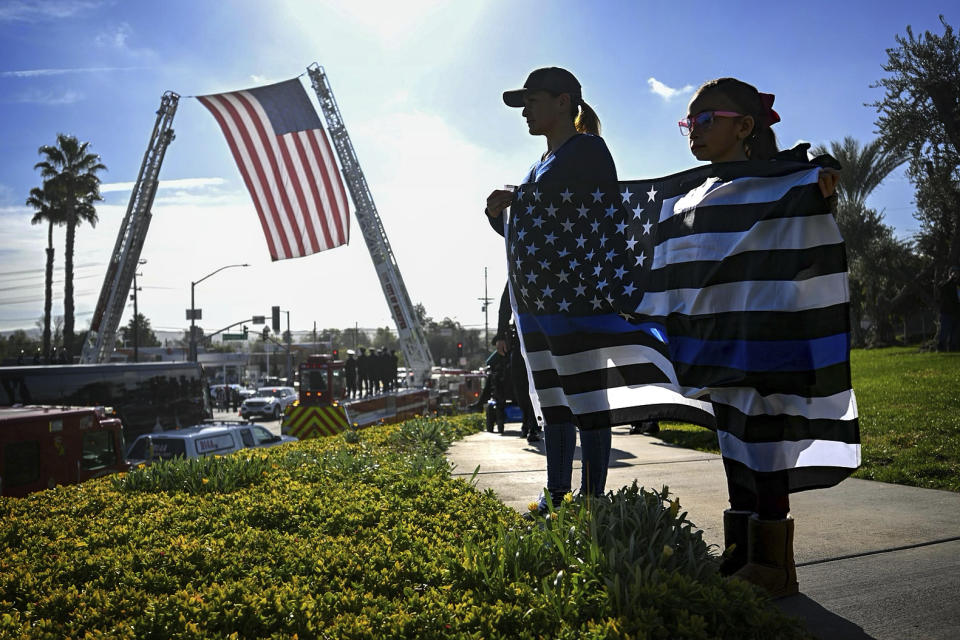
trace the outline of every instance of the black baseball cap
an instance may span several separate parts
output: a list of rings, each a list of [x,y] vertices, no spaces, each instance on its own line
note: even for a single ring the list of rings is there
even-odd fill
[[[507,106],[519,108],[524,106],[523,99],[527,91],[543,90],[554,94],[569,93],[574,104],[579,104],[581,100],[581,85],[572,73],[563,68],[555,67],[547,67],[534,70],[529,75],[522,88],[503,92],[503,101]]]

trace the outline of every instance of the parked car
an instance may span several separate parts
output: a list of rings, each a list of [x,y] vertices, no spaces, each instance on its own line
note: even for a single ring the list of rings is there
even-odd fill
[[[241,387],[239,390],[239,394],[242,401],[248,398],[252,397],[256,395],[257,389],[250,387]]]
[[[267,447],[298,440],[291,436],[276,436],[261,425],[236,422],[232,423],[220,422],[181,429],[142,435],[135,440],[127,451],[127,461],[132,465],[151,462],[158,459],[169,459],[177,457],[195,458],[210,455],[222,455],[246,448]]]
[[[287,407],[297,399],[297,394],[293,387],[263,387],[259,388],[254,396],[246,399],[241,405],[240,414],[243,419],[249,420],[258,417],[263,417],[275,419],[280,419]]]

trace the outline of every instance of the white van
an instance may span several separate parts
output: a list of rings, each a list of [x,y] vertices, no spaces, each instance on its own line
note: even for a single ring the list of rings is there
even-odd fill
[[[207,425],[201,425],[182,429],[142,435],[137,438],[128,449],[126,456],[128,462],[132,465],[151,462],[158,459],[169,459],[179,457],[193,458],[210,455],[222,455],[245,448],[267,447],[298,440],[291,436],[276,436],[261,425],[242,423],[218,423]]]

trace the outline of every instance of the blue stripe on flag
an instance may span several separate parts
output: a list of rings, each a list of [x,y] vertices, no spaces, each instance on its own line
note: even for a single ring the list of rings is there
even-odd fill
[[[542,333],[548,336],[559,336],[577,333],[591,333],[612,334],[627,333],[643,331],[660,341],[666,343],[666,329],[662,324],[650,322],[634,324],[627,321],[617,314],[611,314],[588,316],[569,316],[561,314],[542,315],[524,314],[518,315],[520,331],[524,333]]]
[[[671,335],[669,346],[671,360],[693,365],[731,368],[746,371],[808,371],[846,362],[848,358],[849,348],[848,334],[844,333],[810,340],[754,341],[735,340],[711,341]]]

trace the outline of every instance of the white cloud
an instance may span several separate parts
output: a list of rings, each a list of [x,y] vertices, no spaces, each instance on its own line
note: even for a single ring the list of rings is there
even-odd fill
[[[255,74],[251,74],[250,77],[251,82],[259,85],[264,84],[268,81],[267,80],[266,76]]]
[[[140,57],[155,57],[156,55],[154,51],[148,48],[138,48],[130,46],[130,42],[135,42],[134,33],[132,28],[127,22],[122,22],[96,35],[93,42],[99,47],[123,53],[129,56]],[[139,40],[144,39],[140,36]]]
[[[225,184],[227,180],[217,177],[202,177],[198,178],[188,178],[169,180],[161,180],[156,187],[159,189],[199,189],[214,186],[219,186]],[[101,193],[107,193],[121,191],[129,191],[134,187],[135,182],[116,182],[114,183],[102,183],[100,187]]]
[[[217,177],[202,177],[200,178],[186,178],[160,181],[157,194],[153,203],[153,207],[180,206],[187,206],[200,208],[232,205],[235,206],[250,201],[245,189],[231,188],[227,180]],[[134,182],[101,183],[101,194],[118,193],[128,197],[134,186]]]
[[[104,1],[96,0],[5,0],[0,6],[0,21],[31,21],[68,18],[83,12],[96,9],[104,5]]]
[[[129,38],[132,34],[132,29],[128,23],[121,23],[111,31],[102,32],[95,37],[95,43],[100,46],[111,47],[119,49],[125,49]]]
[[[22,93],[5,102],[49,105],[66,105],[73,104],[85,98],[84,95],[78,91],[69,90],[58,92],[48,90],[44,91],[40,90],[35,90]]]
[[[652,92],[657,95],[668,101],[677,96],[683,95],[691,93],[695,88],[691,85],[686,85],[682,88],[678,89],[672,88],[653,77],[649,77],[647,82]]]

